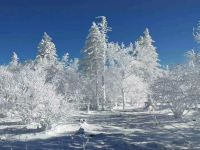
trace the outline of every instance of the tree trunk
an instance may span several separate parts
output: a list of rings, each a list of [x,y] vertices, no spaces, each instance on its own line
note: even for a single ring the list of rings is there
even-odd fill
[[[102,85],[103,95],[102,106],[102,110],[105,110],[106,97],[106,93],[105,80],[105,72],[106,58],[106,49],[104,49],[103,56],[103,68],[102,81]]]
[[[122,95],[123,106],[123,110],[125,110],[125,91],[123,85],[124,87],[123,83],[125,79],[125,73],[123,69],[121,73],[122,77],[122,85],[121,89]]]
[[[105,110],[105,106],[106,98],[106,91],[105,87],[104,74],[102,77],[102,85],[103,93],[102,106],[102,110]]]
[[[87,106],[87,113],[91,112],[90,111],[90,103],[88,103]]]
[[[123,106],[123,110],[125,110],[125,95],[124,88],[122,88],[122,96]]]
[[[96,108],[94,109],[99,110],[99,100],[98,87],[99,83],[98,82],[98,75],[96,70],[96,107],[95,105]]]

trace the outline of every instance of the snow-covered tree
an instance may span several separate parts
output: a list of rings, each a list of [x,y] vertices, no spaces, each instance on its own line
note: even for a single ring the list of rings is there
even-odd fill
[[[200,41],[200,20],[197,25],[197,27],[193,28],[193,35],[195,40],[199,45]]]
[[[144,32],[144,35],[139,38],[135,43],[134,55],[136,58],[136,60],[140,62],[139,68],[140,72],[137,73],[141,74],[139,76],[143,78],[146,83],[150,86],[151,86],[156,78],[160,76],[161,76],[163,71],[160,68],[159,60],[158,57],[158,53],[156,52],[156,48],[153,44],[154,42],[151,36],[150,35],[149,30],[146,28]],[[148,106],[153,105],[151,96],[149,94],[148,97]],[[149,88],[149,92],[150,94],[150,90]]]
[[[13,54],[11,58],[11,61],[8,66],[8,70],[14,73],[15,71],[15,73],[19,71],[21,68],[21,64],[19,63],[19,59],[16,53],[14,51]]]
[[[38,53],[37,58],[36,56],[38,62],[41,62],[46,63],[52,65],[50,64],[55,64],[55,63],[57,60],[56,48],[54,42],[53,44],[52,39],[45,31],[43,37],[38,46]]]
[[[147,95],[147,87],[144,82],[142,78],[139,75],[140,69],[139,71],[140,62],[135,59],[130,53],[131,49],[133,48],[131,43],[130,46],[126,47],[122,44],[121,46],[117,44],[111,42],[108,46],[108,61],[107,76],[108,76],[106,81],[108,82],[108,91],[110,98],[108,99],[121,99],[121,102],[124,110],[127,102],[131,100],[134,101],[136,105],[144,106],[144,104],[147,99],[145,98]],[[137,101],[133,100],[133,97],[137,97],[138,93],[139,95],[140,93],[142,98]],[[139,90],[144,92],[137,93],[136,91]],[[137,84],[138,84],[137,87],[133,85]]]
[[[108,41],[107,32],[112,30],[110,29],[112,28],[108,27],[108,25],[107,20],[105,16],[100,16],[97,18],[101,18],[101,22],[98,24],[100,29],[101,34],[101,38],[102,52],[103,62],[102,66],[103,64],[102,77],[102,87],[103,95],[101,103],[102,107],[102,110],[106,109],[105,108],[105,104],[107,100],[106,95],[106,90],[105,75],[106,68],[107,56],[107,45]]]
[[[189,51],[185,53],[186,59],[187,57],[189,67],[198,68],[198,67],[200,64],[200,55],[198,51],[198,48],[196,49],[197,48],[190,50]],[[197,27],[193,28],[193,36],[195,40],[197,43],[198,44],[200,44],[200,22],[198,22]]]
[[[101,34],[97,25],[93,21],[93,23],[89,31],[89,33],[86,41],[84,50],[83,51],[83,58],[80,63],[82,69],[84,74],[91,80],[91,84],[96,85],[92,88],[96,89],[92,95],[93,96],[89,96],[88,98],[90,97],[90,101],[89,104],[90,102],[93,108],[94,106],[94,109],[98,109],[99,105],[99,72],[102,61],[101,55],[101,51],[100,51],[102,47],[101,44],[101,39],[100,41]]]
[[[39,68],[36,70],[30,69],[29,65],[27,63],[16,77],[16,81],[17,79],[20,83],[18,87],[20,91],[17,100],[18,105],[17,106],[17,111],[26,123],[36,122],[41,123],[47,127],[49,127],[56,118],[54,117],[58,116],[60,105],[61,99],[62,101],[62,96],[57,94],[53,85],[46,83],[46,79],[45,75],[44,70]]]
[[[10,112],[15,104],[15,95],[17,91],[16,90],[17,83],[13,78],[13,73],[9,71],[7,66],[0,66],[0,96],[1,101],[0,102],[1,108],[1,112],[6,114]]]
[[[16,53],[14,51],[11,59],[11,63],[9,63],[13,66],[17,66],[18,64],[19,59]]]
[[[151,37],[149,33],[149,30],[146,28],[144,32],[144,36],[141,36],[138,41],[135,42],[135,50],[136,58],[142,65],[141,64],[141,69],[143,69],[143,73],[142,75],[144,79],[148,82],[149,82],[157,76],[158,76],[158,67],[160,67],[158,56],[156,49],[153,45],[154,42]]]
[[[188,62],[189,66],[195,68],[199,66],[200,64],[200,55],[197,51],[196,53],[195,50],[191,49],[193,50],[191,50],[187,52],[185,53],[187,54],[185,54],[188,60]]]
[[[62,58],[61,63],[63,66],[63,67],[67,67],[69,64],[69,54],[67,53],[65,53]]]
[[[101,105],[103,110],[104,109],[105,101],[106,101],[105,84],[105,70],[106,60],[107,40],[106,36],[107,30],[107,23],[105,17],[102,17],[102,22],[97,25],[94,21],[89,31],[89,33],[86,41],[84,51],[83,49],[84,56],[80,63],[81,64],[81,68],[83,71],[92,81],[94,85],[95,92],[94,92],[92,97],[96,98],[92,98],[91,102],[90,102],[94,109],[99,109],[100,103],[100,99],[101,101]]]

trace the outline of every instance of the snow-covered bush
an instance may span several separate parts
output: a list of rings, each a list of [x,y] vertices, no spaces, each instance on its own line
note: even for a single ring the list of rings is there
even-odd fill
[[[22,83],[21,88],[25,87],[26,89],[23,94],[24,98],[19,98],[19,101],[25,101],[23,102],[24,103],[20,102],[20,106],[18,107],[20,114],[20,116],[23,116],[23,119],[27,119],[25,121],[29,123],[33,121],[38,122],[42,120],[46,120],[48,123],[56,118],[54,118],[59,112],[60,105],[62,98],[62,96],[57,94],[54,87],[50,84],[45,82],[46,81],[44,72],[40,69],[34,70],[24,67],[25,69],[22,70],[18,79]]]
[[[188,67],[179,65],[174,68],[166,73],[163,77],[158,78],[151,87],[152,91],[152,97],[155,103],[160,103],[165,105],[168,106],[173,113],[176,118],[180,117],[185,114],[184,113],[188,111],[194,106],[197,104],[196,101],[198,98],[199,94],[199,89],[196,85],[194,79],[194,74],[191,72],[189,72]]]
[[[0,98],[1,112],[5,114],[8,113],[8,110],[11,110],[15,104],[16,94],[18,91],[17,84],[18,83],[14,80],[13,75],[9,70],[8,72],[8,68],[5,66],[1,66],[0,69]]]
[[[66,69],[62,63],[62,62],[57,61],[55,50],[55,45],[51,42],[51,38],[45,33],[44,37],[39,45],[39,54],[35,61],[28,61],[22,64],[18,64],[18,58],[16,53],[14,53],[12,59],[11,63],[7,66],[0,66],[0,99],[1,110],[3,113],[7,113],[12,114],[9,116],[14,116],[20,118],[25,123],[29,124],[35,122],[41,124],[47,128],[51,127],[51,124],[55,122],[61,118],[63,119],[68,117],[74,105],[69,104],[69,99],[75,98],[74,99],[78,100],[77,91],[81,88],[78,88],[72,92],[71,88],[68,86],[74,86],[77,78],[75,62],[69,62],[69,65]],[[65,85],[66,86],[62,86],[61,83]],[[59,91],[63,90],[64,92]]]

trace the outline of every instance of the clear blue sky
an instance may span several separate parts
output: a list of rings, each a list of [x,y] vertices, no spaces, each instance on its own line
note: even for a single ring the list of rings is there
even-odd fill
[[[148,27],[153,38],[156,42],[155,45],[158,49],[159,56],[162,64],[178,63],[182,61],[184,53],[185,52],[196,46],[192,36],[192,29],[200,19],[200,0],[0,0],[0,63],[7,63],[12,55],[12,51],[16,51],[22,61],[26,59],[34,59],[37,52],[37,46],[42,36],[43,32],[47,32],[53,39],[57,47],[59,56],[63,55],[65,52],[69,52],[72,57],[80,57],[80,49],[84,46],[84,42],[92,22],[96,16],[105,15],[108,19],[109,24],[113,30],[109,35],[109,41],[122,42],[127,44],[136,40],[144,31],[145,27]]]

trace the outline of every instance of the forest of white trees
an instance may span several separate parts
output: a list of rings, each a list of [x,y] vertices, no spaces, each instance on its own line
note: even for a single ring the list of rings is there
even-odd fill
[[[85,45],[81,51],[82,56],[78,59],[71,59],[67,52],[62,58],[58,57],[56,47],[51,37],[45,32],[38,46],[37,54],[34,60],[28,60],[24,62],[20,62],[20,58],[14,51],[9,64],[0,66],[0,103],[1,113],[11,117],[17,117],[27,124],[34,122],[39,123],[47,128],[51,128],[52,123],[63,120],[67,121],[68,117],[76,111],[83,110],[87,111],[94,110],[102,111],[104,110],[108,111],[114,109],[140,108],[143,109],[150,107],[154,109],[169,108],[175,117],[181,117],[190,110],[197,110],[200,99],[200,54],[197,49],[191,50],[186,53],[187,63],[165,67],[160,65],[158,54],[154,45],[154,41],[151,36],[149,31],[146,27],[143,34],[135,41],[126,46],[122,43],[111,42],[108,37],[108,33],[111,32],[111,27],[109,27],[106,17],[102,16],[97,18],[97,21],[93,22],[85,41]],[[196,41],[200,44],[200,25],[199,23],[193,32]]]

